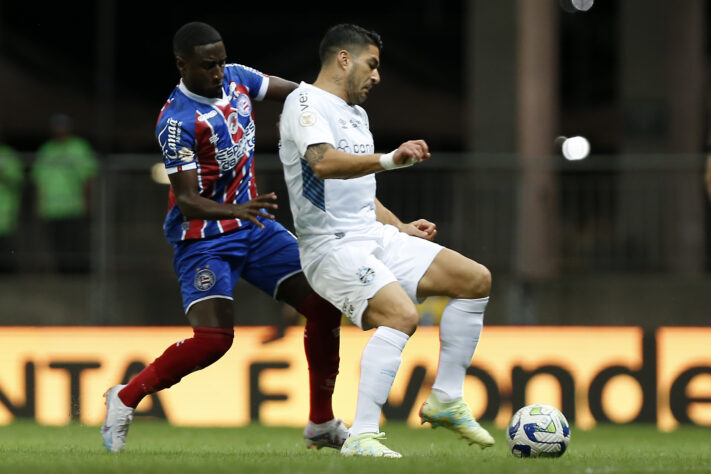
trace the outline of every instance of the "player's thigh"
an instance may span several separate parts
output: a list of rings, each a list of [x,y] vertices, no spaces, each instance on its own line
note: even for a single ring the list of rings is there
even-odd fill
[[[188,319],[192,327],[225,328],[232,328],[234,325],[234,305],[233,300],[219,297],[209,298],[198,301],[191,305],[187,314]]]
[[[317,293],[336,307],[357,326],[362,328],[362,316],[369,304],[369,300],[375,296],[383,287],[397,280],[390,270],[378,259],[372,253],[375,245],[370,242],[351,242],[330,247],[316,260],[305,263],[304,272],[311,286]]]
[[[193,306],[205,301],[213,299],[221,299],[228,300],[226,304],[232,305],[232,291],[235,283],[234,274],[239,272],[239,266],[225,258],[217,249],[227,245],[224,239],[220,238],[201,240],[179,243],[174,246],[174,267],[180,286],[184,311],[189,314]],[[213,302],[207,305],[201,306],[200,314],[206,314],[213,309],[218,310],[222,307],[222,303]]]
[[[438,295],[456,298],[481,298],[489,295],[491,284],[491,274],[486,267],[450,249],[444,248],[437,255],[421,279],[418,286],[418,297],[425,297]]]
[[[384,326],[396,329],[410,335],[415,331],[418,321],[418,314],[415,306],[408,294],[398,282],[391,282],[380,289],[373,297],[369,299],[362,316],[362,328],[366,330],[377,327]]]
[[[297,309],[307,296],[314,292],[302,271],[299,272],[290,276],[280,283],[276,292],[275,299],[288,304]]]
[[[298,245],[295,236],[280,224],[274,221],[264,221],[265,229],[256,229],[252,232],[250,250],[246,263],[241,274],[242,278],[263,291],[273,298],[283,301],[296,307],[300,301],[310,293],[308,284],[303,276],[298,276],[302,273]]]
[[[393,273],[402,287],[413,302],[419,302],[418,286],[420,281],[436,257],[444,248],[439,244],[423,239],[411,236],[399,231],[394,226],[386,225],[383,230],[382,239],[382,248],[377,255]]]

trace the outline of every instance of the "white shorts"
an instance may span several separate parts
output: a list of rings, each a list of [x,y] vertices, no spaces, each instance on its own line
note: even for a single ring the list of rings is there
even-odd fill
[[[355,324],[362,329],[362,316],[370,300],[381,288],[394,281],[398,281],[413,302],[419,303],[416,295],[419,282],[438,253],[443,249],[441,245],[400,232],[393,225],[376,226],[368,235],[346,236],[341,239],[333,239],[315,249],[302,252],[302,265],[305,276],[314,290],[320,295],[342,311]]]

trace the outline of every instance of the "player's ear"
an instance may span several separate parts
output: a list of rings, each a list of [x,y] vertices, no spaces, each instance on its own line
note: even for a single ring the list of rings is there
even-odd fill
[[[186,63],[185,59],[180,56],[175,56],[176,67],[180,72],[182,76],[182,74],[186,65]]]
[[[347,50],[339,50],[336,56],[338,64],[341,69],[345,70],[349,68],[352,62],[352,58],[350,54]]]

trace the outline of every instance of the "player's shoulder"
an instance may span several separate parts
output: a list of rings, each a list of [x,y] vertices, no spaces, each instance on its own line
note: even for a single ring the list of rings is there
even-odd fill
[[[196,113],[195,104],[187,97],[176,87],[164,105],[160,112],[157,123],[158,127],[161,128],[161,125],[170,124],[174,126],[189,127],[189,125],[195,121]]]
[[[322,91],[316,87],[303,81],[287,96],[285,103],[285,108],[287,107],[287,103],[292,107],[298,107],[299,111],[304,111],[312,107],[317,107],[322,106],[324,99]]]
[[[229,77],[233,76],[242,77],[246,75],[255,75],[263,77],[266,76],[265,74],[255,68],[246,65],[235,63],[229,63],[225,65],[224,74]]]
[[[303,87],[304,83],[302,81],[297,87],[288,94],[284,102],[283,109],[286,112],[298,108],[298,104],[303,102],[303,98],[302,98],[304,91]]]
[[[362,106],[358,105],[353,105],[354,109],[356,110],[358,114],[366,118],[368,116],[366,111]]]
[[[365,109],[359,105],[355,105],[354,108],[360,116],[363,121],[364,125],[365,123],[366,128],[369,128],[369,120],[368,115]]]

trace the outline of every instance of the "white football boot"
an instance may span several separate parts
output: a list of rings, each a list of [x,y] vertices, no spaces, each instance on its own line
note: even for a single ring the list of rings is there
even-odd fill
[[[126,385],[115,385],[107,390],[104,395],[106,407],[106,417],[101,429],[104,445],[109,452],[118,452],[124,449],[126,444],[126,439],[129,427],[132,421],[135,409],[125,405],[118,396],[118,392]]]
[[[324,447],[334,448],[340,450],[349,435],[349,431],[344,424],[342,419],[332,419],[332,420],[319,424],[309,421],[304,430],[303,435],[307,448],[312,449],[320,449]]]
[[[348,438],[341,449],[341,455],[349,457],[356,456],[394,458],[402,458],[401,454],[392,450],[379,441],[386,439],[384,432],[376,433],[366,432],[359,435]]]

